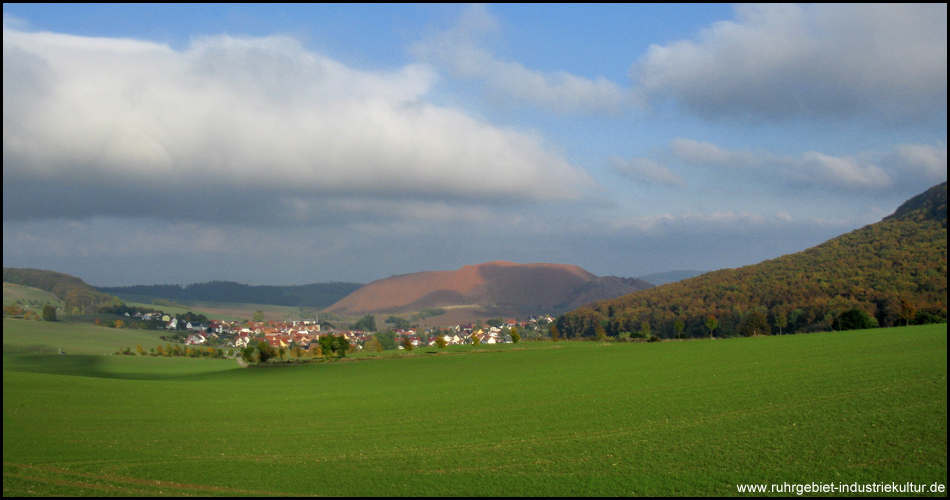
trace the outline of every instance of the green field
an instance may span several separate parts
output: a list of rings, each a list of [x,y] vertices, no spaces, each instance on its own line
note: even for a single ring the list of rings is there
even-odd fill
[[[62,308],[62,302],[57,296],[50,292],[31,287],[19,285],[11,283],[3,282],[3,306],[7,306],[18,302],[22,304],[29,304],[33,302],[37,304],[44,304],[48,303],[59,308]]]
[[[30,328],[44,323],[5,319],[3,375],[4,495],[399,495],[403,496],[522,495],[737,495],[737,483],[941,483],[947,480],[947,325],[741,339],[629,344],[571,342],[518,344],[532,347],[439,356],[420,348],[410,355],[377,360],[241,369],[231,360],[107,356],[16,354]],[[47,324],[63,330],[35,330],[33,344],[53,344],[76,326]]]

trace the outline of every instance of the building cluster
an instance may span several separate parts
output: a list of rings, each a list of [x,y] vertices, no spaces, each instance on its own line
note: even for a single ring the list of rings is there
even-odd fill
[[[306,350],[323,335],[344,336],[356,349],[361,349],[365,342],[373,338],[374,333],[357,330],[341,330],[323,331],[318,321],[296,321],[232,322],[210,319],[207,324],[187,322],[184,327],[189,333],[183,342],[187,345],[199,345],[212,344],[235,348],[242,348],[263,341],[275,348],[291,348],[296,346]],[[393,329],[400,347],[404,339],[416,347],[436,345],[438,336],[442,336],[448,345],[512,343],[510,331],[514,327],[523,330],[534,324],[554,321],[549,315],[520,322],[511,319],[498,326],[487,326],[472,324],[443,327],[422,331],[414,329]],[[163,316],[168,330],[179,330],[178,319]]]

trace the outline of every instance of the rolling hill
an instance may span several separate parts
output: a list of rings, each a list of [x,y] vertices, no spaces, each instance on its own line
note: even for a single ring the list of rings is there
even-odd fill
[[[439,307],[462,306],[480,306],[512,310],[563,311],[588,303],[625,294],[650,287],[650,283],[630,278],[598,277],[577,266],[539,263],[528,264],[498,261],[466,266],[454,271],[430,271],[395,276],[370,283],[329,307],[326,311],[348,315],[356,315],[370,313],[398,313]]]
[[[99,291],[89,285],[79,278],[67,274],[44,270],[19,268],[5,268],[3,270],[3,282],[32,287],[52,293],[61,300],[66,311],[85,312],[95,312],[100,307],[113,301],[115,297]]]
[[[337,282],[302,285],[273,286],[269,285],[249,285],[226,281],[213,281],[182,286],[178,285],[140,285],[117,287],[98,287],[100,291],[113,294],[128,300],[143,300],[147,301],[158,298],[176,301],[202,301],[258,304],[297,307],[307,307],[321,309],[333,304],[362,286],[362,284]]]
[[[767,330],[781,333],[835,330],[842,313],[857,310],[873,318],[880,326],[947,321],[947,186],[945,182],[909,200],[882,221],[864,227],[804,251],[742,268],[721,270],[578,309],[559,317],[557,321],[558,331],[571,337],[593,336],[599,324],[609,336],[632,332],[647,332],[667,338],[679,333],[685,336],[710,336],[707,318],[714,316],[719,326],[712,332],[716,336],[731,336],[742,332],[751,319],[767,321]]]

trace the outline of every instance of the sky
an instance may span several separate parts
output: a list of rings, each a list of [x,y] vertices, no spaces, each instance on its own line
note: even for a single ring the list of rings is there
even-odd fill
[[[909,198],[947,179],[947,5],[935,5],[562,5],[3,5],[3,265],[68,272],[96,286],[199,283],[214,280],[280,285],[335,281],[364,283],[398,274],[455,268],[494,260],[574,264],[598,275],[632,277],[674,270],[711,270],[738,267],[800,251],[884,218]]]

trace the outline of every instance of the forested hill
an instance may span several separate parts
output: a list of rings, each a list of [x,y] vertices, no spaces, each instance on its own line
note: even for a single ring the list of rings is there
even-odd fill
[[[101,307],[110,303],[115,298],[110,295],[97,290],[79,278],[71,275],[45,270],[4,267],[3,272],[3,281],[36,288],[50,292],[63,301],[65,310],[72,313],[95,312]]]
[[[570,337],[594,336],[600,325],[608,335],[645,332],[668,338],[678,334],[692,337],[729,336],[750,332],[750,323],[762,324],[759,330],[780,333],[820,331],[840,328],[846,311],[852,317],[867,314],[881,326],[910,323],[947,321],[947,186],[945,182],[906,202],[891,216],[802,252],[736,269],[720,270],[682,281],[638,292],[570,312],[557,319],[559,332]]]
[[[101,291],[118,295],[133,295],[184,301],[190,300],[277,305],[297,307],[309,307],[321,309],[333,304],[362,286],[356,283],[336,283],[338,282],[285,286],[249,285],[226,281],[213,281],[205,283],[185,285],[141,285],[121,287],[98,287]]]

